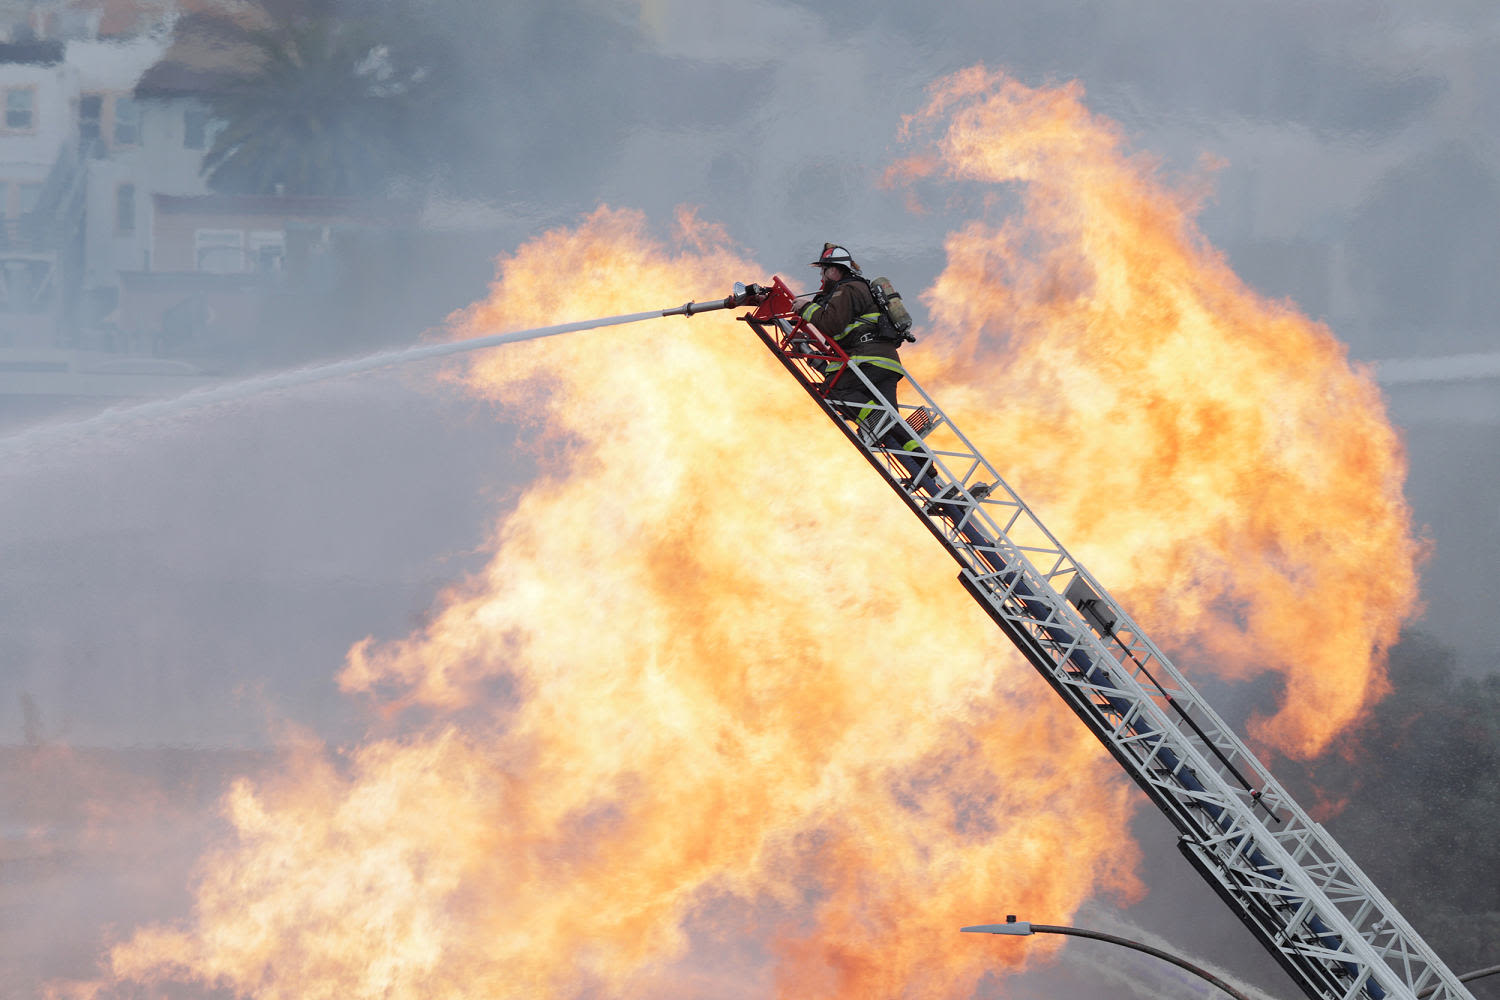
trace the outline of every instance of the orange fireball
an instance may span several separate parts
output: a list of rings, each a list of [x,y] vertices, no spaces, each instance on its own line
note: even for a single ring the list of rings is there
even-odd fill
[[[113,953],[115,975],[138,980],[189,975],[263,997],[662,996],[722,995],[808,997],[963,995],[1002,958],[956,932],[1005,905],[1064,914],[1101,890],[1133,895],[1135,848],[1121,834],[1135,798],[1098,748],[1013,653],[955,582],[953,565],[742,325],[717,314],[520,345],[483,357],[468,369],[467,385],[524,421],[544,472],[496,528],[491,564],[445,596],[427,628],[403,641],[357,645],[340,679],[346,688],[463,720],[408,740],[371,742],[338,765],[302,763],[282,783],[238,787],[228,806],[240,840],[204,862],[193,927],[144,931]],[[623,289],[642,304],[708,297],[762,270],[726,249],[725,234],[684,214],[671,249],[650,237],[639,214],[601,209],[577,228],[544,234],[503,262],[490,299],[454,319],[459,336],[619,311]]]
[[[923,151],[892,170],[893,178],[1016,188],[1022,200],[1019,217],[975,221],[947,239],[948,267],[925,296],[935,327],[922,361],[933,387],[1048,524],[1191,673],[1208,668],[1239,679],[1274,670],[1285,684],[1276,713],[1252,724],[1251,733],[1271,748],[1301,757],[1315,754],[1385,691],[1383,656],[1416,607],[1418,547],[1404,495],[1405,457],[1370,370],[1347,361],[1345,348],[1327,328],[1245,286],[1192,223],[1196,200],[1167,186],[1153,161],[1125,155],[1117,126],[1085,109],[1080,86],[1036,90],[977,67],[937,83],[928,106],[907,123],[907,139]]]

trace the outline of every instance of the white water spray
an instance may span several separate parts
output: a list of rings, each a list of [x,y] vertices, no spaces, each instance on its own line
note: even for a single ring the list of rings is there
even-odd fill
[[[675,310],[655,310],[629,314],[391,350],[362,357],[250,378],[193,391],[172,398],[116,407],[85,419],[30,428],[0,438],[0,457],[12,457],[65,441],[88,438],[124,426],[173,417],[197,409],[369,371],[417,362],[501,345],[591,329],[633,323],[661,317]]]
[[[1401,385],[1423,383],[1445,383],[1500,378],[1500,353],[1474,353],[1450,356],[1383,360],[1374,363],[1378,381],[1386,385]]]

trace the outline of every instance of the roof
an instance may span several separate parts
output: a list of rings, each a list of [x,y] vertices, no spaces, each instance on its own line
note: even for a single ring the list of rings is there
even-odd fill
[[[137,98],[147,99],[213,95],[226,91],[239,79],[238,75],[221,69],[195,68],[163,59],[148,69],[137,84],[134,93]]]

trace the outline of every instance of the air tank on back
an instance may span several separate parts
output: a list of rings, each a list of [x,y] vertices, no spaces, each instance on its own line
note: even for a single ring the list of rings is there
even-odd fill
[[[885,277],[877,277],[870,282],[871,291],[877,303],[885,312],[898,332],[905,333],[910,330],[913,321],[898,292],[894,288],[889,279]]]

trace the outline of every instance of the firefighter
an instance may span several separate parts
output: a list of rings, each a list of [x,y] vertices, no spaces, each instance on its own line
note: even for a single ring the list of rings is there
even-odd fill
[[[897,387],[904,375],[897,348],[907,338],[877,304],[871,288],[849,251],[841,245],[826,242],[821,254],[811,265],[820,268],[822,283],[819,292],[799,308],[801,317],[843,348],[851,364],[866,376],[874,391],[850,371],[837,380],[826,397],[848,419],[863,424],[882,403],[897,408]],[[925,463],[913,458],[900,460],[909,473],[908,488],[923,490],[932,499],[927,508],[929,512],[954,517],[962,512],[946,501],[955,497],[956,485],[943,486]],[[916,450],[921,444],[899,429],[886,435],[883,444],[906,451]],[[971,495],[980,500],[989,495],[992,486],[977,482],[970,487]],[[825,380],[834,380],[842,363],[834,362],[824,370]]]
[[[821,270],[822,283],[819,291],[800,310],[801,317],[843,348],[852,364],[869,380],[869,385],[849,371],[838,377],[841,362],[831,363],[824,371],[825,380],[837,380],[826,397],[848,419],[863,424],[882,403],[897,407],[897,386],[905,374],[897,351],[904,338],[877,304],[869,285],[849,251],[839,244],[825,243],[822,253],[811,265]],[[892,432],[884,443],[907,451],[919,445],[903,432]],[[922,463],[902,461],[915,480]],[[930,489],[936,485],[930,472],[919,485]]]
[[[820,257],[810,264],[820,269],[822,278],[821,290],[801,308],[801,316],[826,336],[840,345],[873,386],[880,399],[893,407],[897,404],[897,385],[904,375],[897,349],[904,339],[879,308],[867,282],[849,251],[841,245],[826,242]],[[868,387],[851,372],[838,379],[828,397],[831,402],[848,405],[841,407],[851,419],[863,419],[871,411],[860,404],[877,402]],[[841,363],[834,363],[825,372],[825,378],[834,379]]]

